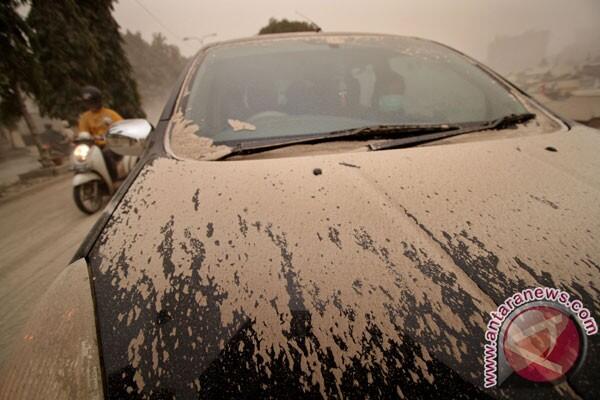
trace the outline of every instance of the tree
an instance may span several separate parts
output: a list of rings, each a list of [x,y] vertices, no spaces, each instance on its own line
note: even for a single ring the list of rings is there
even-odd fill
[[[311,31],[318,32],[321,30],[318,26],[312,23],[301,21],[292,21],[285,19],[278,20],[275,18],[270,18],[268,24],[259,31],[259,35],[266,34],[280,33],[301,32]]]
[[[155,104],[164,104],[168,97],[174,84],[187,63],[188,59],[182,56],[177,46],[168,44],[165,37],[159,33],[154,34],[151,44],[144,40],[139,32],[134,33],[127,31],[123,36],[125,52],[133,68],[134,76],[140,88],[140,93],[144,107],[151,107]]]
[[[133,78],[132,69],[123,49],[123,40],[119,32],[119,25],[112,16],[114,0],[79,0],[78,2],[86,19],[89,23],[88,27],[97,43],[98,55],[97,61],[101,64],[100,73],[102,81],[105,85],[102,90],[108,94],[111,105],[122,114],[125,118],[144,117],[136,82]]]
[[[27,28],[24,22],[15,10],[18,4],[15,0],[11,0],[0,3],[0,53],[2,56],[0,59],[0,124],[6,127],[13,127],[20,118],[22,114],[17,97],[17,85],[24,77],[16,71],[21,71],[24,67],[28,68],[31,63],[32,56],[27,39]]]
[[[125,117],[143,116],[136,85],[131,75],[131,68],[122,50],[122,40],[118,31],[118,25],[111,15],[113,0],[31,0],[31,8],[27,21],[32,29],[31,45],[43,70],[43,83],[34,94],[42,114],[75,122],[82,111],[82,106],[79,100],[81,88],[86,85],[96,85],[103,93],[107,105],[115,109]]]
[[[44,153],[36,136],[37,129],[24,101],[23,92],[31,93],[37,90],[36,83],[40,81],[36,62],[28,38],[30,32],[27,25],[17,12],[17,8],[23,2],[15,0],[2,0],[0,6],[0,125],[9,129],[14,128],[19,119],[23,117],[41,156],[44,160]]]

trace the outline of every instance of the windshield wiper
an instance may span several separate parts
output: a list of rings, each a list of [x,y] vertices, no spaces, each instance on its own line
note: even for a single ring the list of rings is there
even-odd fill
[[[415,135],[421,135],[431,133],[447,132],[459,130],[460,126],[456,125],[442,124],[405,124],[401,125],[378,125],[338,131],[334,131],[316,135],[304,135],[299,137],[289,138],[283,138],[279,140],[263,141],[244,141],[232,147],[230,152],[217,159],[221,160],[236,155],[242,155],[268,151],[284,147],[301,144],[313,144],[343,139],[362,140],[391,136],[400,134],[404,136],[408,134]]]
[[[381,143],[370,144],[369,147],[372,151],[412,146],[456,136],[479,131],[488,130],[494,130],[505,129],[529,121],[537,116],[531,113],[524,113],[522,114],[511,114],[498,119],[484,122],[479,124],[464,126],[459,129],[447,132],[434,132],[429,134],[392,139]]]
[[[360,140],[368,140],[397,135],[403,136],[380,143],[373,143],[369,145],[370,150],[381,150],[409,146],[443,139],[468,133],[485,130],[504,129],[522,123],[535,118],[535,114],[525,113],[523,114],[513,114],[494,120],[481,123],[460,125],[444,124],[416,124],[382,125],[367,126],[348,130],[334,131],[316,135],[306,135],[290,138],[282,138],[278,140],[271,140],[266,142],[262,140],[248,141],[241,142],[231,148],[229,152],[216,159],[221,160],[237,155],[243,155],[257,153],[300,144],[313,144],[343,139]]]
[[[530,113],[523,113],[521,114],[511,114],[489,122],[487,124],[491,125],[486,129],[502,129],[509,128],[516,125],[524,123],[536,117],[536,114]]]

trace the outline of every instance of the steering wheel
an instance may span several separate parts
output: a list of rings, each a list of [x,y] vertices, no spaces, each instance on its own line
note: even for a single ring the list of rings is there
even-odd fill
[[[281,112],[273,110],[269,110],[261,112],[260,112],[250,117],[247,121],[249,122],[253,122],[260,119],[265,118],[276,117],[280,117],[287,116],[288,114]]]

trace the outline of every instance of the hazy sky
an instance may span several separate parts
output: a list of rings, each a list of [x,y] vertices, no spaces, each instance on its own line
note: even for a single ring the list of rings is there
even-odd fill
[[[181,38],[187,36],[199,36],[213,32],[218,32],[218,40],[254,35],[272,17],[294,19],[301,19],[294,12],[298,11],[314,20],[326,31],[354,31],[392,33],[424,37],[440,41],[467,53],[484,62],[487,56],[487,46],[495,36],[516,34],[531,30],[547,30],[551,32],[549,50],[551,54],[574,40],[576,31],[586,30],[600,32],[600,0],[301,0],[119,0],[115,8],[115,16],[122,28],[140,32],[149,39],[152,32],[162,31],[172,43],[177,44],[185,55],[191,55],[197,50],[198,44],[194,42],[182,42]],[[146,7],[162,23],[163,27],[145,11],[139,3]]]

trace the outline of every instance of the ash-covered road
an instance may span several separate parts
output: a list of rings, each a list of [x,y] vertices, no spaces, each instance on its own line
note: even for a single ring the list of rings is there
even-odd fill
[[[12,350],[16,340],[21,340],[21,331],[29,315],[41,296],[69,261],[100,213],[93,216],[86,216],[77,209],[72,198],[71,178],[65,176],[48,185],[30,191],[19,198],[0,205],[0,366],[6,361]]]

